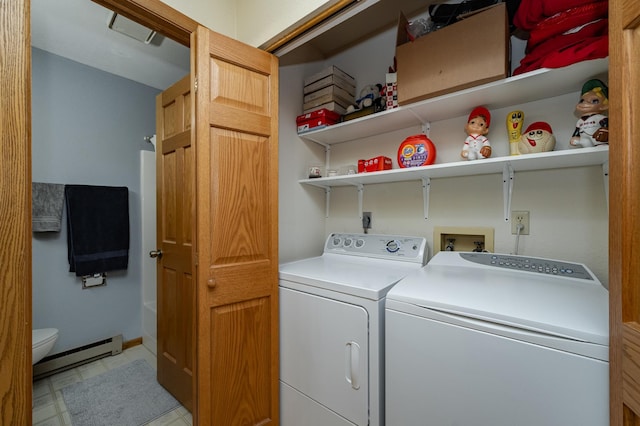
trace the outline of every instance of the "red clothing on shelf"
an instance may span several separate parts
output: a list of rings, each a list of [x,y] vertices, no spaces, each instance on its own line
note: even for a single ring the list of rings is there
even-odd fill
[[[522,0],[514,17],[514,25],[524,30],[529,31],[535,27],[539,22],[560,12],[582,5],[599,1],[597,0]]]

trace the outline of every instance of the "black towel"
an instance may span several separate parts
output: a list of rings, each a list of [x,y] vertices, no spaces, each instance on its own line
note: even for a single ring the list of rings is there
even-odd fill
[[[87,185],[65,185],[65,200],[67,211],[67,227],[68,257],[71,272],[75,272],[77,277],[115,270],[128,269],[129,230],[128,187],[91,186]]]

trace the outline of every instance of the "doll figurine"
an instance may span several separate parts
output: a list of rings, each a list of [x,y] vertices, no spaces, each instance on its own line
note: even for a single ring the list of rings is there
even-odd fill
[[[590,147],[608,143],[608,117],[605,115],[608,110],[608,89],[604,82],[597,79],[593,79],[588,81],[582,86],[581,97],[576,107],[576,115],[580,117],[576,124],[576,128],[570,140],[570,145],[580,147]]]
[[[490,113],[485,107],[479,106],[472,110],[468,118],[467,124],[465,126],[465,131],[468,135],[464,143],[463,149],[461,153],[461,157],[468,160],[474,160],[483,158],[487,158],[491,156],[491,148],[489,140],[485,135],[488,133],[491,119]]]
[[[528,126],[526,130],[522,135],[518,143],[518,150],[520,154],[537,153],[551,151],[555,148],[556,141],[551,128],[549,124],[545,122],[535,122]]]

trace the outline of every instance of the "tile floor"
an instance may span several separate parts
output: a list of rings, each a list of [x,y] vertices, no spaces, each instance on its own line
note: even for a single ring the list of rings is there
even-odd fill
[[[40,426],[72,426],[60,389],[70,384],[84,380],[137,359],[146,359],[155,370],[156,366],[156,356],[142,345],[139,345],[128,349],[117,355],[104,358],[37,381],[33,383],[33,396],[34,406],[32,414],[33,425]],[[192,426],[192,416],[184,407],[180,407],[149,423],[146,426]]]

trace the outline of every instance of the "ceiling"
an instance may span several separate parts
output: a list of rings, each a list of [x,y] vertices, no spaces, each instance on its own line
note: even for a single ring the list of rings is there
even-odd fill
[[[189,48],[175,42],[159,34],[155,36],[149,44],[137,40],[107,28],[113,12],[89,0],[31,0],[31,16],[32,46],[83,64],[159,89],[163,90],[189,73]]]

